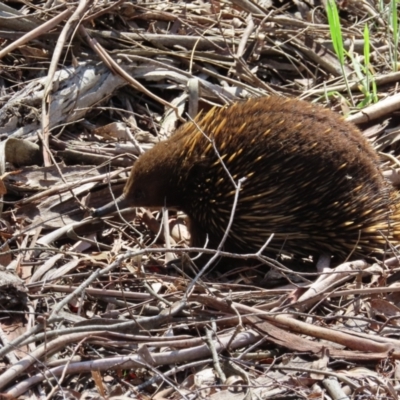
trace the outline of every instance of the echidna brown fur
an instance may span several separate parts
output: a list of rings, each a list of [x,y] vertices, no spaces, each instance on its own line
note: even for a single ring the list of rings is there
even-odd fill
[[[398,242],[400,235],[400,212],[397,206],[397,195],[382,176],[377,154],[357,128],[335,113],[304,101],[274,97],[252,99],[223,108],[215,108],[180,127],[170,139],[159,143],[136,161],[119,202],[120,206],[168,207],[184,211],[189,216],[192,245],[202,247],[208,236],[210,248],[217,248],[228,226],[235,195],[234,181],[245,178],[240,190],[233,222],[223,250],[238,253],[255,253],[273,236],[266,250],[275,253],[280,252],[303,256],[322,254],[332,254],[342,258],[379,253]],[[98,210],[98,216],[110,210],[107,206]]]

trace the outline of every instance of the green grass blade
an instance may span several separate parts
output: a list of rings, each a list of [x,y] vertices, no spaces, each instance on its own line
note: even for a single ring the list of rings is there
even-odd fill
[[[398,0],[391,0],[390,9],[391,19],[391,23],[393,35],[393,42],[394,46],[393,57],[393,68],[395,72],[398,71],[398,48],[399,40],[398,21],[397,6]]]
[[[332,40],[334,49],[340,63],[343,67],[345,60],[345,55],[343,45],[342,33],[341,28],[339,16],[336,4],[334,0],[328,0],[327,5],[327,13],[329,26]]]

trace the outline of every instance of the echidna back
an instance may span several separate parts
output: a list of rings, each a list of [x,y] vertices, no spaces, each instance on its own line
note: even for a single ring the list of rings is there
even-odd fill
[[[227,251],[249,253],[258,251],[273,233],[273,239],[268,247],[269,251],[303,255],[327,253],[336,254],[346,257],[351,253],[364,255],[384,250],[387,238],[392,241],[398,233],[398,217],[393,215],[395,196],[383,178],[379,168],[379,160],[374,150],[357,129],[332,112],[302,101],[272,97],[250,100],[221,109],[213,109],[197,122],[197,126],[190,122],[182,126],[171,140],[179,144],[174,156],[179,162],[181,170],[179,183],[182,194],[182,208],[190,216],[194,245],[202,245],[207,234],[210,241],[210,247],[217,247],[228,225],[236,189],[231,180],[246,179],[241,188],[232,226],[225,247]],[[231,178],[227,174],[223,164],[229,171]]]

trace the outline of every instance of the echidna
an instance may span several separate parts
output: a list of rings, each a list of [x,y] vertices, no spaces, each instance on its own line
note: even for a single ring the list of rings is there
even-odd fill
[[[397,195],[382,176],[377,154],[358,129],[333,112],[300,100],[269,97],[251,99],[222,108],[215,108],[180,127],[170,139],[159,143],[135,162],[122,196],[117,201],[120,209],[133,206],[154,207],[166,206],[184,211],[190,219],[189,227],[193,246],[202,247],[208,235],[210,248],[217,248],[227,228],[236,192],[233,182],[246,177],[241,187],[232,225],[223,250],[239,253],[256,253],[274,233],[266,251],[275,253],[280,252],[303,256],[322,254],[331,254],[345,258],[349,255],[359,256],[382,252],[391,243],[396,244],[400,237],[400,212],[397,206]],[[101,216],[114,210],[116,205],[110,204],[97,210],[94,215]]]

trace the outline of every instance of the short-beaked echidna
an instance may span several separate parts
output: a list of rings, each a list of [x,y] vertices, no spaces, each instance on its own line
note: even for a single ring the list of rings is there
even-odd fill
[[[122,196],[117,200],[120,209],[133,206],[154,207],[165,206],[183,211],[189,216],[192,245],[202,247],[208,235],[210,248],[217,248],[227,228],[235,196],[235,187],[232,181],[246,178],[241,186],[232,226],[224,246],[225,251],[240,253],[256,253],[274,233],[266,251],[275,253],[280,252],[303,256],[319,254],[331,254],[343,258],[382,252],[391,243],[396,244],[400,236],[400,214],[397,195],[382,176],[377,154],[358,129],[333,112],[300,100],[270,97],[251,99],[222,108],[215,108],[180,127],[170,139],[159,143],[135,162]],[[97,217],[113,211],[115,207],[111,204],[96,210]]]

